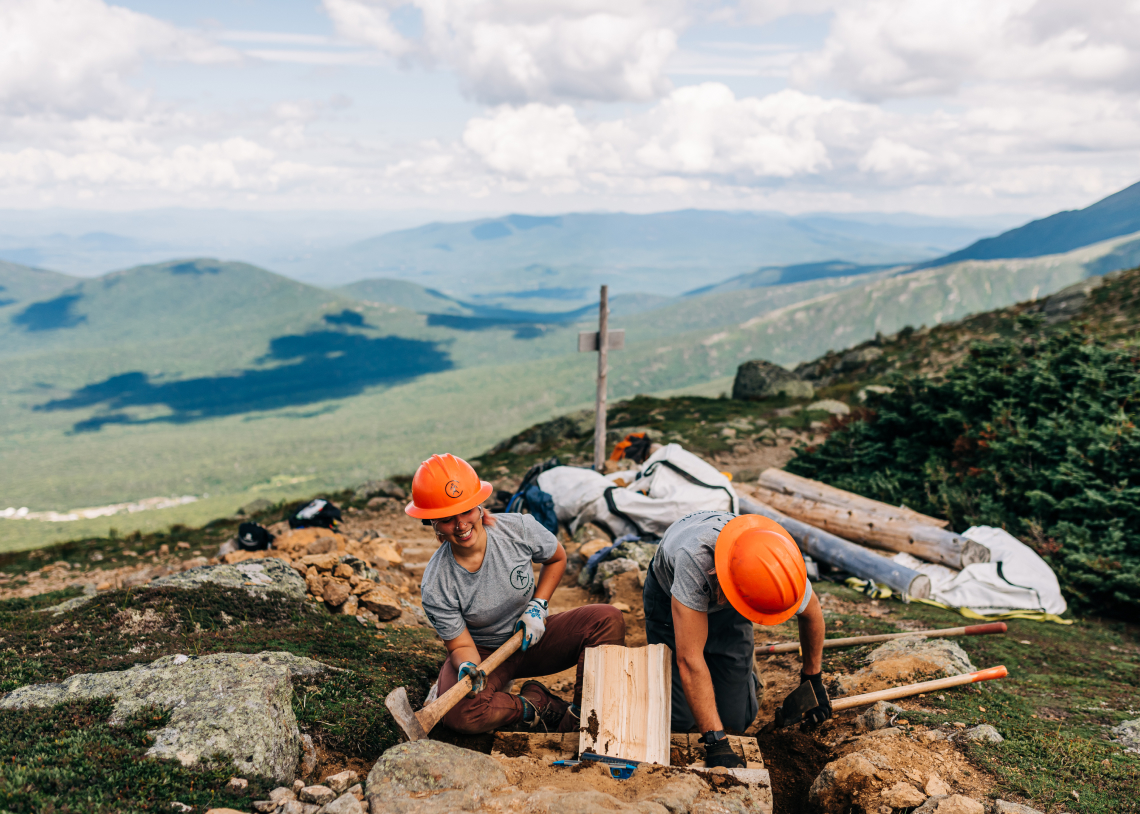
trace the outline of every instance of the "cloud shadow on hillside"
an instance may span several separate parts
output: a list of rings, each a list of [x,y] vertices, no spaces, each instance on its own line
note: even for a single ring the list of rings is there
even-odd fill
[[[124,373],[73,391],[69,397],[50,401],[33,408],[42,412],[100,407],[107,411],[73,425],[74,432],[98,431],[107,424],[137,424],[158,421],[179,423],[287,407],[296,407],[330,399],[351,397],[371,386],[398,383],[421,375],[448,370],[454,366],[448,355],[433,342],[390,336],[377,338],[331,331],[314,331],[306,334],[281,336],[271,340],[269,351],[258,363],[284,363],[273,367],[243,370],[235,374],[156,382],[140,371]],[[166,406],[173,414],[158,418],[138,419],[123,411],[129,408]]]
[[[31,304],[20,313],[12,317],[12,322],[22,327],[28,332],[48,331],[75,327],[87,321],[87,316],[73,313],[73,307],[82,298],[82,294],[65,294],[50,300]]]

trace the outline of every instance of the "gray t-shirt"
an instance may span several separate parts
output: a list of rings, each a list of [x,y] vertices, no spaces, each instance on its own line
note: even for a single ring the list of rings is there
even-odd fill
[[[496,515],[496,525],[487,529],[487,549],[480,569],[472,574],[455,561],[449,544],[442,544],[426,566],[421,584],[421,594],[424,611],[442,639],[451,641],[467,629],[476,645],[495,648],[509,639],[535,589],[532,563],[550,560],[557,552],[558,540],[531,515],[506,513]]]
[[[666,531],[653,562],[653,575],[664,590],[688,608],[709,613],[720,611],[732,606],[716,603],[719,587],[716,575],[708,572],[715,570],[715,547],[718,535],[725,525],[738,515],[713,509],[690,514],[677,521]],[[805,577],[805,595],[796,615],[804,613],[812,594],[811,582]]]

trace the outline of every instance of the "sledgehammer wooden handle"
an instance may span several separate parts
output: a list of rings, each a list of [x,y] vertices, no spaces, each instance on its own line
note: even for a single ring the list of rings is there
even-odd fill
[[[823,645],[824,649],[834,648],[881,642],[916,635],[932,638],[937,637],[950,637],[1006,633],[1007,625],[1003,622],[982,624],[935,630],[920,630],[897,633],[830,639],[825,639]],[[757,646],[755,650],[757,656],[792,652],[799,652],[800,643],[788,643]]]
[[[385,700],[385,704],[411,741],[424,739],[431,730],[472,688],[472,681],[469,676],[463,678],[454,686],[418,712],[412,713],[404,687],[396,688]],[[525,631],[519,630],[492,654],[480,662],[479,667],[488,675],[520,648]]]
[[[997,666],[975,672],[868,693],[834,700],[831,709],[836,712],[884,700],[891,700],[987,680],[998,679],[1008,676],[1008,670],[1003,666]]]

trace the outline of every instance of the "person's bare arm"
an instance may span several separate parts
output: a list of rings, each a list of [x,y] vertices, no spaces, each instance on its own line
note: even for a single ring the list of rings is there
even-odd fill
[[[689,608],[672,597],[671,606],[677,651],[676,656],[683,690],[700,732],[722,730],[723,726],[716,707],[715,692],[710,673],[704,657],[704,649],[708,635],[708,614]]]
[[[549,601],[558,586],[566,568],[567,556],[563,545],[559,542],[555,553],[552,558],[544,562],[541,569],[533,598]]]
[[[825,624],[821,606],[817,595],[813,593],[803,614],[797,617],[802,658],[802,672],[807,675],[814,675],[820,673],[822,666],[822,652],[825,635]]]
[[[457,671],[464,662],[470,661],[477,665],[481,663],[481,657],[469,631],[465,628],[458,636],[450,640],[445,640],[445,645],[449,653],[449,658]]]

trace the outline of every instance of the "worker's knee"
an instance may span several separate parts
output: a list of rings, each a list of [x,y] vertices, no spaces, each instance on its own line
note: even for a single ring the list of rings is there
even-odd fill
[[[597,632],[598,644],[612,644],[625,645],[625,631],[626,627],[623,613],[612,605],[598,605],[599,615],[596,628]]]
[[[460,734],[469,735],[480,734],[494,728],[488,722],[490,710],[490,692],[484,692],[471,699],[464,698],[443,717],[442,722],[450,729]]]

